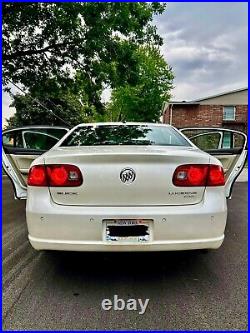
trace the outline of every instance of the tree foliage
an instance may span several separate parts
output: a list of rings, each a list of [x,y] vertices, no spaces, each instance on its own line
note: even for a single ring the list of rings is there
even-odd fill
[[[14,115],[7,120],[6,128],[10,128],[29,125],[59,125],[71,127],[81,123],[92,121],[94,119],[98,119],[99,115],[94,106],[90,104],[84,90],[79,91],[75,94],[69,88],[68,90],[47,93],[39,91],[35,94],[28,93],[24,95],[19,93],[12,96],[13,101],[11,106],[15,107],[16,111]]]
[[[140,47],[136,53],[138,68],[139,79],[136,85],[132,86],[127,84],[117,88],[112,91],[112,96],[111,101],[108,107],[106,118],[113,121],[146,121],[150,122],[159,120],[161,114],[162,104],[170,98],[170,91],[172,87],[173,77],[174,77],[171,69],[165,61],[158,48],[148,46],[144,47]]]
[[[96,87],[101,88],[104,83],[112,87],[123,82],[133,83],[136,78],[135,66],[133,52],[138,44],[147,43],[158,45],[162,43],[160,36],[156,33],[156,29],[151,23],[153,14],[161,13],[164,9],[164,5],[157,3],[127,3],[111,2],[107,3],[97,2],[51,3],[3,3],[3,74],[4,82],[8,82],[8,78],[15,83],[20,83],[29,88],[33,88],[52,77],[60,88],[68,85],[70,81],[74,80],[74,73],[78,70],[84,81],[88,82],[90,91],[94,91]]]
[[[22,86],[26,92],[25,97],[18,94],[12,98],[17,111],[14,117],[9,121],[9,125],[38,124],[45,123],[58,124],[58,119],[37,104],[37,100],[58,115],[73,124],[90,120],[105,119],[106,109],[101,100],[102,91],[107,87],[114,90],[112,97],[113,112],[117,112],[114,108],[120,102],[124,103],[122,96],[127,94],[127,100],[131,99],[131,106],[122,112],[120,118],[137,119],[156,119],[157,112],[153,111],[144,117],[151,104],[154,110],[160,103],[159,95],[164,95],[160,89],[166,88],[165,92],[169,90],[171,72],[165,63],[165,72],[163,62],[159,55],[154,57],[145,54],[145,44],[151,53],[156,52],[162,43],[162,39],[157,33],[156,28],[152,23],[153,15],[162,13],[165,7],[162,3],[122,2],[114,2],[104,3],[100,2],[46,3],[39,2],[27,3],[3,3],[3,80],[5,87],[11,82]],[[153,87],[154,79],[146,77],[148,69],[150,74],[154,76],[159,84],[160,76],[163,81],[159,87]],[[141,101],[143,93],[148,107],[142,112],[135,107],[142,107]],[[153,70],[155,59],[162,63],[155,65],[159,70]],[[132,113],[139,113],[138,117]],[[160,75],[160,69],[164,72]],[[166,74],[166,80],[162,77]]]

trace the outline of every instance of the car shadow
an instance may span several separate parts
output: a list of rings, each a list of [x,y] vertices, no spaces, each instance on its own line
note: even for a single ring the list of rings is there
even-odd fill
[[[211,255],[216,252],[212,251],[207,253],[203,251],[189,251],[161,252],[119,252],[115,253],[95,252],[70,252],[48,251],[44,252],[43,255],[55,269],[57,275],[66,274],[68,278],[75,278],[79,277],[89,279],[94,282],[100,281],[100,275],[104,281],[112,281],[120,279],[124,279],[128,280],[132,277],[140,279],[140,283],[161,279],[163,277],[171,279],[179,276],[183,276],[183,272],[189,275],[193,275],[200,271],[200,265],[204,266],[204,262],[208,262]]]

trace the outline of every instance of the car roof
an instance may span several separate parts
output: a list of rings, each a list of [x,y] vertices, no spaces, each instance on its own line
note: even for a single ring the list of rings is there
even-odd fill
[[[171,127],[171,125],[167,124],[160,123],[144,122],[97,122],[95,123],[82,123],[76,126],[76,127],[93,126],[108,126],[120,125],[122,126],[127,125],[131,125],[148,126],[164,126]]]

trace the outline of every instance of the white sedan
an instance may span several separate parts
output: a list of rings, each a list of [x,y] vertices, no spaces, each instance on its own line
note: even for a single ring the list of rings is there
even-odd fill
[[[246,135],[240,132],[222,129],[202,128],[183,129],[183,133],[169,125],[142,123],[97,123],[93,124],[81,124],[70,130],[55,127],[23,128],[3,132],[3,167],[13,182],[16,198],[27,199],[26,212],[30,244],[37,250],[108,251],[157,251],[219,248],[223,242],[227,216],[227,200],[231,195],[233,183],[242,170],[247,156],[246,143]],[[18,137],[27,140],[15,146]]]

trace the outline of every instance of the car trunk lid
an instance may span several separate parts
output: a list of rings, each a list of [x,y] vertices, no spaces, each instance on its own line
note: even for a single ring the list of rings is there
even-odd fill
[[[61,205],[92,206],[144,206],[167,205],[187,205],[199,203],[203,197],[205,187],[177,187],[173,185],[172,178],[176,167],[182,164],[205,164],[209,163],[209,155],[204,153],[193,147],[173,147],[151,146],[93,146],[89,147],[62,147],[53,149],[44,155],[45,160],[45,164],[73,164],[79,167],[83,176],[83,184],[78,187],[50,187],[51,196],[54,202]],[[127,168],[132,169],[135,173],[135,179],[131,182],[123,182],[121,178],[121,171]]]

